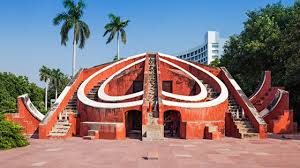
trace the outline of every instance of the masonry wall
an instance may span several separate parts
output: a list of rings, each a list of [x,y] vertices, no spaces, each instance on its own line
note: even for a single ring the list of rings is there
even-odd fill
[[[168,111],[175,111],[179,112],[181,117],[180,126],[180,138],[187,139],[204,139],[206,135],[205,131],[207,126],[217,126],[218,132],[220,132],[221,138],[225,133],[225,113],[228,108],[228,100],[218,105],[210,107],[204,108],[186,108],[170,106],[160,105],[159,120],[159,124],[164,124],[164,113]],[[184,73],[175,69],[164,63],[160,61],[160,80],[159,84],[161,85],[164,80],[173,80],[173,93],[180,95],[194,95],[199,93],[201,89],[197,86],[195,90],[195,81],[188,76]],[[220,92],[220,89],[215,80],[205,74],[200,72],[193,67],[187,65],[180,62],[169,59],[168,61],[170,61],[174,63],[188,71],[199,79],[203,80],[211,86],[218,92]],[[207,70],[215,75],[219,74],[219,70],[203,66],[204,69]],[[167,99],[167,98],[161,95],[162,98]],[[174,101],[179,101],[178,99]]]
[[[109,82],[105,89],[106,94],[110,95],[111,96],[118,96],[132,94],[133,92],[133,83],[134,81],[138,81],[143,82],[144,78],[144,63],[140,63],[142,64],[136,65],[124,71]]]
[[[5,115],[5,118],[9,121],[11,121],[22,126],[24,130],[23,131],[24,134],[29,135],[33,135],[33,134],[38,132],[38,128],[40,121],[33,116],[27,108],[23,101],[21,97],[20,96],[17,100],[18,112],[16,113],[10,113]]]

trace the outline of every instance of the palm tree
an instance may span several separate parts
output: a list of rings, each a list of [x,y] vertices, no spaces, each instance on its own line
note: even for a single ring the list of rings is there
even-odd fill
[[[51,70],[45,66],[42,66],[42,68],[40,68],[39,72],[40,80],[45,82],[46,83],[45,90],[45,109],[47,112],[47,100],[48,94],[47,96],[48,92],[48,84],[51,78]]]
[[[79,47],[80,49],[84,48],[86,39],[88,39],[90,35],[90,31],[88,25],[83,21],[81,19],[83,15],[83,10],[86,6],[83,0],[78,0],[80,1],[76,4],[73,0],[64,0],[63,5],[65,6],[63,7],[67,9],[67,12],[63,12],[58,14],[53,20],[53,24],[57,26],[58,25],[62,22],[63,22],[60,33],[61,37],[61,45],[67,46],[66,45],[66,44],[68,40],[68,35],[69,31],[73,28],[73,61],[72,72],[72,76],[74,76],[76,72],[76,49],[78,42],[80,42]]]
[[[127,39],[126,37],[126,33],[124,29],[127,27],[130,20],[125,19],[127,20],[122,21],[120,17],[113,14],[110,14],[108,15],[110,19],[110,23],[106,24],[104,28],[105,28],[105,32],[103,36],[103,37],[110,33],[110,34],[107,40],[106,44],[110,43],[114,38],[116,33],[117,33],[117,59],[119,60],[120,55],[119,54],[119,37],[121,33],[121,39],[124,45],[125,44],[126,44]]]
[[[63,80],[65,76],[64,75],[60,70],[61,69],[53,69],[51,72],[51,82],[52,84],[55,88],[55,100],[57,100],[58,94],[58,89],[62,84]]]

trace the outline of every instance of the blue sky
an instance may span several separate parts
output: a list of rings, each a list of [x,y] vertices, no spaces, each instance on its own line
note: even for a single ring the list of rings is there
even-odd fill
[[[127,29],[128,42],[126,46],[121,45],[121,56],[126,57],[135,54],[147,51],[158,51],[172,54],[196,46],[202,42],[205,32],[209,30],[215,30],[220,32],[221,37],[227,38],[229,36],[240,32],[243,27],[243,23],[246,19],[245,13],[249,10],[257,9],[265,6],[266,4],[278,2],[278,0],[210,0],[98,0],[86,0],[87,6],[83,19],[89,24],[91,32],[91,37],[87,42],[86,47],[82,50],[78,50],[77,61],[77,68],[94,66],[109,61],[111,61],[116,52],[116,42],[106,45],[106,38],[102,37],[104,30],[104,25],[109,21],[107,15],[113,13],[132,20]],[[67,47],[60,46],[60,27],[56,27],[52,25],[52,20],[58,13],[63,11],[62,0],[18,0],[10,1],[7,0],[0,3],[0,18],[1,22],[0,31],[0,71],[9,71],[21,75],[27,75],[31,81],[43,85],[39,80],[38,71],[41,66],[44,65],[54,68],[59,68],[66,73],[71,74],[72,47],[71,40]],[[286,5],[292,5],[294,0],[282,0],[281,2]]]

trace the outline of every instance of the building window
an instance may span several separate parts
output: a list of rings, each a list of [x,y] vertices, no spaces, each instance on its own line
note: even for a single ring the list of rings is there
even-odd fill
[[[212,58],[214,59],[218,58],[218,55],[213,55]]]
[[[135,93],[143,90],[143,81],[133,81],[133,93]]]
[[[163,91],[167,92],[172,93],[173,89],[172,85],[172,81],[163,81],[163,85],[162,83],[163,86],[162,87]]]
[[[212,43],[212,47],[214,48],[218,48],[219,47],[218,43]]]
[[[219,53],[218,50],[212,50],[213,55],[214,54],[218,54]]]
[[[187,54],[187,57],[191,56],[189,55],[191,54]]]

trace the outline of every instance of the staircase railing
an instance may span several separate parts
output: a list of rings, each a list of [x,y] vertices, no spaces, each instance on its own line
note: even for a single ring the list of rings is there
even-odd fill
[[[67,105],[69,101],[79,85],[80,85],[81,78],[83,70],[84,69],[80,69],[75,76],[71,79],[69,83],[62,92],[58,98],[55,102],[53,106],[50,111],[46,114],[45,118],[43,119],[39,126],[39,138],[42,139],[46,139],[48,135],[57,121],[60,113],[62,112]]]
[[[225,67],[221,67],[221,78],[227,87],[231,94],[235,99],[238,105],[240,105],[244,110],[244,112],[245,114],[253,125],[255,129],[259,132],[259,137],[262,138],[266,138],[267,128],[267,124],[259,114],[254,106],[250,101],[248,98],[234,79]]]

